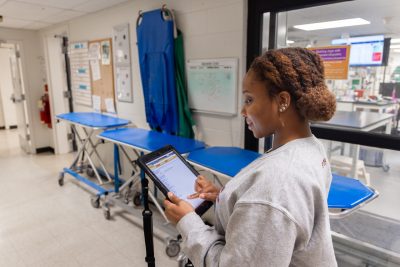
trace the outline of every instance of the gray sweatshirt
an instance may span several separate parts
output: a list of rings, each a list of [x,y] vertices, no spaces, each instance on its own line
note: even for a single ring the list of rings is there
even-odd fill
[[[329,164],[323,146],[315,137],[311,137],[293,140],[271,152],[263,155],[245,168],[230,181],[226,185],[220,193],[215,210],[216,222],[214,227],[206,226],[199,216],[193,212],[186,215],[178,222],[177,227],[183,238],[183,250],[196,267],[207,266],[231,267],[236,266],[242,267],[247,266],[255,267],[260,266],[321,266],[326,267],[337,266],[331,238],[327,202],[327,197],[332,177]]]

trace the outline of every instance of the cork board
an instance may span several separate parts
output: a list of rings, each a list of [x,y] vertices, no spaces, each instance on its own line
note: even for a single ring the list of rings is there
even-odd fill
[[[112,44],[112,38],[107,38],[105,39],[94,40],[88,42],[89,48],[89,60],[91,79],[91,84],[93,103],[93,109],[103,112],[115,113],[115,100],[113,67]]]

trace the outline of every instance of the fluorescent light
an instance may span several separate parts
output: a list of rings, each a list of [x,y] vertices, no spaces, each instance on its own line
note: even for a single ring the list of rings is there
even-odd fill
[[[298,25],[292,26],[295,28],[307,31],[319,30],[323,29],[336,28],[353,26],[360,25],[370,24],[370,22],[361,18],[354,18],[352,19],[346,19],[342,20],[330,21],[315,23]]]
[[[390,49],[399,49],[400,48],[400,44],[395,44],[397,45],[390,45]]]
[[[400,49],[394,49],[393,52],[398,53],[400,53]]]
[[[391,40],[391,44],[398,43],[400,43],[400,38],[392,38]]]
[[[295,42],[291,40],[286,40],[286,43],[289,44],[293,44]]]

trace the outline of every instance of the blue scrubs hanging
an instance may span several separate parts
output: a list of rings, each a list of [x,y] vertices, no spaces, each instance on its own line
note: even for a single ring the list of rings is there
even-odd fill
[[[141,23],[137,27],[137,42],[139,53],[139,61],[146,113],[146,118],[149,126],[153,129],[171,134],[177,134],[179,130],[179,125],[177,95],[175,76],[174,47],[174,29],[173,20],[164,19],[162,9],[142,13]]]

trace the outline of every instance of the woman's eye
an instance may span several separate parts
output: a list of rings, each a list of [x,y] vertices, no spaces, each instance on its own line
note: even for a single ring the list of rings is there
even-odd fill
[[[245,104],[249,104],[254,100],[251,98],[247,97],[248,98],[245,98],[244,102]]]

